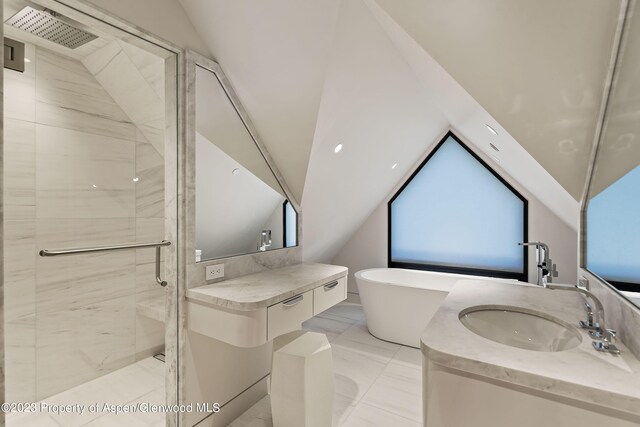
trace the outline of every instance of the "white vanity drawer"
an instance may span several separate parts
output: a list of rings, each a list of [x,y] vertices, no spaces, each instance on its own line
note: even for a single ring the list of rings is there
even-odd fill
[[[313,315],[316,315],[322,312],[340,302],[346,299],[346,294],[347,290],[346,283],[346,276],[314,289],[314,300]]]
[[[300,329],[301,323],[307,320],[313,316],[313,290],[311,290],[288,299],[278,304],[268,307],[267,320],[267,340],[271,340],[280,335]]]

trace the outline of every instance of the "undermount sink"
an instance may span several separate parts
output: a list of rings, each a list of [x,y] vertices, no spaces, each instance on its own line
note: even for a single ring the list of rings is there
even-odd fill
[[[476,306],[462,311],[459,316],[461,323],[469,330],[487,339],[503,344],[523,349],[546,352],[555,352],[567,350],[575,347],[581,343],[582,339],[580,333],[573,327],[559,320],[540,313],[534,313],[513,307],[491,306]]]

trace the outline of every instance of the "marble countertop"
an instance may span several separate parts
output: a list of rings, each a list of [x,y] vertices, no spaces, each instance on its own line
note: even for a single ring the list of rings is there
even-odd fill
[[[230,309],[242,311],[249,311],[264,308],[342,277],[346,275],[349,270],[345,267],[332,265],[311,263],[301,263],[257,273],[194,288],[187,290],[186,296],[187,300],[220,306]]]
[[[585,330],[578,330],[582,337],[582,343],[573,349],[559,352],[543,352],[520,349],[488,340],[468,330],[459,320],[459,313],[466,308],[481,305],[498,305],[518,307],[548,314],[573,325],[586,316],[582,307],[583,298],[576,292],[544,289],[539,287],[512,285],[480,280],[465,280],[457,283],[435,315],[421,336],[422,353],[432,362],[445,367],[486,377],[544,392],[614,409],[635,415],[640,415],[640,362],[621,342],[615,342],[622,354],[618,355],[594,351],[592,341]]]

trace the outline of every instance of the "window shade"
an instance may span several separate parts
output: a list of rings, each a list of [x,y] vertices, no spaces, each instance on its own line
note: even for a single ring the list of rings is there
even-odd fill
[[[517,245],[526,237],[525,224],[526,200],[512,189],[456,139],[450,134],[438,147],[390,203],[390,263],[414,264],[417,269],[421,266],[448,267],[455,269],[477,269],[489,272],[523,274],[525,269],[524,249]]]
[[[636,284],[640,285],[640,190],[640,167],[636,167],[590,200],[587,211],[587,268],[608,281]]]

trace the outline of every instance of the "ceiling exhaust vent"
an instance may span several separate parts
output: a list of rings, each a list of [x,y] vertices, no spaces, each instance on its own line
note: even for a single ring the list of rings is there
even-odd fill
[[[4,22],[10,25],[50,41],[71,49],[74,49],[87,43],[97,38],[97,36],[74,26],[60,19],[62,16],[52,11],[47,10],[41,11],[28,6]]]

